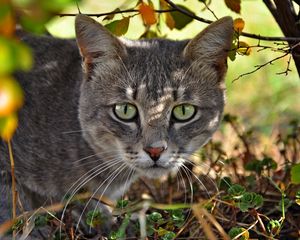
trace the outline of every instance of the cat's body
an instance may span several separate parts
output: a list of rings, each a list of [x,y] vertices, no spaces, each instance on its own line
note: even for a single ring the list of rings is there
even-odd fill
[[[232,34],[232,21],[229,17],[222,19],[191,41],[150,40],[146,41],[126,41],[122,43],[92,20],[84,16],[78,16],[76,22],[77,40],[80,50],[79,52],[75,40],[61,40],[49,36],[45,37],[23,36],[22,40],[34,49],[35,67],[28,73],[15,74],[25,92],[25,104],[20,113],[20,125],[12,140],[18,192],[26,209],[36,208],[44,204],[59,201],[67,194],[71,195],[79,190],[75,187],[88,187],[92,191],[114,199],[121,196],[132,181],[142,174],[151,177],[159,177],[171,171],[176,171],[183,164],[185,159],[207,141],[218,126],[224,106],[224,93],[223,80],[226,69],[226,56],[230,46]],[[1,179],[1,193],[2,199],[0,209],[0,223],[8,219],[11,192],[10,168],[6,144],[1,143],[0,163],[3,167]],[[80,51],[84,59],[83,69]]]

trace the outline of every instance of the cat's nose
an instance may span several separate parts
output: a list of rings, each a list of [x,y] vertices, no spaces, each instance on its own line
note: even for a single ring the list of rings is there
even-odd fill
[[[161,155],[163,151],[165,151],[166,148],[164,147],[146,147],[148,148],[144,148],[144,151],[149,155],[151,159],[155,162],[159,160],[160,156]]]

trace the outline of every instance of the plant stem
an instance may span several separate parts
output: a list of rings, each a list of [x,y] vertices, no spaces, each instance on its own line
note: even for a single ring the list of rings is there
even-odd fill
[[[16,217],[16,205],[17,193],[16,189],[15,172],[15,166],[12,149],[11,143],[10,139],[7,143],[8,143],[9,156],[10,160],[11,168],[12,188],[12,208],[13,206],[12,212],[12,216],[15,221]],[[15,229],[13,232],[13,239],[15,239],[16,235]]]

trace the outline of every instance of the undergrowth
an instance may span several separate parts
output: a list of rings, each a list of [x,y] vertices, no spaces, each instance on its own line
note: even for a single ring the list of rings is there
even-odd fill
[[[81,211],[84,204],[89,197],[88,193],[76,197],[68,208],[62,222],[60,210],[64,208],[62,204],[39,209],[34,212],[21,215],[11,228],[20,236],[35,232],[43,239],[151,239],[155,240],[188,239],[237,239],[241,240],[254,239],[300,239],[300,133],[299,122],[295,120],[291,121],[287,129],[281,132],[274,128],[272,135],[265,138],[257,131],[244,128],[235,116],[225,115],[221,131],[200,151],[194,157],[193,164],[188,165],[175,176],[169,176],[162,180],[156,181],[141,178],[133,185],[125,196],[115,204],[109,202],[109,200],[101,199],[102,204],[110,205],[112,209],[113,220],[101,210],[86,211],[85,215],[84,224],[76,222],[76,212]],[[97,197],[92,198],[97,202]]]

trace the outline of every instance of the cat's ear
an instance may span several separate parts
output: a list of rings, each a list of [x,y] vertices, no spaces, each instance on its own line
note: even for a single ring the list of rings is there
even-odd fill
[[[76,38],[79,49],[81,54],[84,59],[85,68],[90,68],[94,63],[101,62],[110,62],[110,60],[116,60],[125,56],[126,54],[126,49],[119,39],[111,34],[108,30],[99,23],[91,18],[82,14],[76,15],[75,24]]]
[[[185,57],[194,61],[203,60],[203,62],[214,65],[222,70],[226,69],[226,59],[231,48],[233,34],[234,32],[233,25],[233,21],[231,17],[224,17],[211,24],[200,33],[196,37],[189,41],[185,48],[183,53]]]

